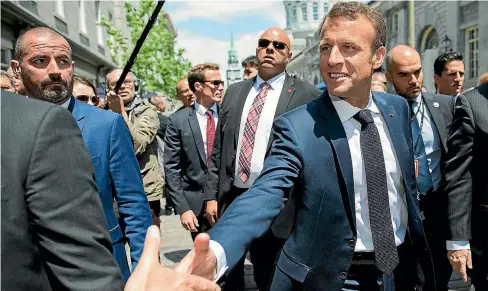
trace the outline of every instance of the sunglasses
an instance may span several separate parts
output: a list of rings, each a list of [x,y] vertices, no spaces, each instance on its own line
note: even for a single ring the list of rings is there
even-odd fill
[[[207,81],[203,81],[206,83],[212,83],[214,86],[218,87],[220,85],[224,86],[224,81],[222,80],[211,80]]]
[[[100,98],[96,96],[92,96],[80,95],[79,96],[75,96],[75,98],[82,102],[87,103],[90,99],[91,101],[95,106],[98,105]]]
[[[286,46],[288,49],[288,45],[286,43],[279,41],[271,41],[267,39],[259,39],[258,42],[258,47],[262,48],[266,48],[268,47],[270,43],[272,43],[274,48],[279,50],[283,50]]]

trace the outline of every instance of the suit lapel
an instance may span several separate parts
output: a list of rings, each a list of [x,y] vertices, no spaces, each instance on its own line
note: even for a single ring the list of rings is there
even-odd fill
[[[441,132],[445,132],[446,128],[446,126],[444,118],[441,112],[440,111],[439,103],[438,103],[434,100],[432,95],[428,93],[422,93],[422,96],[425,102],[427,108],[430,113],[430,114],[439,134],[439,138],[441,139],[443,146],[445,152],[447,152],[447,141],[445,138],[444,134],[441,134]],[[437,103],[436,106],[434,106],[434,103]]]
[[[197,117],[194,108],[190,108],[189,119],[190,128],[192,132],[196,146],[198,152],[201,159],[204,164],[206,164],[206,157],[203,140]]]
[[[385,124],[391,138],[391,142],[395,151],[398,162],[403,173],[409,173],[412,165],[408,163],[412,160],[406,157],[410,157],[410,153],[407,141],[404,135],[402,128],[402,123],[406,121],[401,119],[394,106],[389,105],[380,93],[372,92],[373,98],[378,109],[382,115]]]
[[[285,78],[282,90],[280,94],[280,95],[274,117],[275,119],[286,112],[289,104],[295,91],[295,83],[294,79],[287,74],[285,72]],[[270,149],[272,144],[273,138],[272,134],[270,134],[266,152],[268,153]]]
[[[287,74],[285,72],[285,78],[283,86],[276,109],[274,118],[275,118],[283,114],[287,111],[288,106],[295,91],[295,83],[294,79]]]
[[[340,171],[344,179],[347,195],[346,199],[348,200],[350,210],[348,218],[354,232],[356,230],[355,207],[354,180],[350,150],[347,137],[340,119],[336,110],[331,101],[327,91],[320,97],[319,104],[319,112],[323,120],[323,125],[317,125],[317,130],[321,131],[326,138],[331,144],[334,150],[336,157],[336,161],[340,167]]]
[[[72,114],[77,122],[81,132],[83,132],[84,126],[84,121],[85,115],[82,109],[82,106],[80,106],[81,102],[78,101],[72,97],[70,98],[74,99],[74,104]]]
[[[253,85],[256,78],[255,76],[254,78],[246,81],[243,85],[240,92],[237,100],[236,101],[236,105],[234,117],[235,118],[234,123],[235,121],[234,130],[235,145],[237,148],[237,146],[239,135],[241,119],[243,114],[243,108],[246,101],[248,95]],[[245,114],[247,115],[247,111]]]

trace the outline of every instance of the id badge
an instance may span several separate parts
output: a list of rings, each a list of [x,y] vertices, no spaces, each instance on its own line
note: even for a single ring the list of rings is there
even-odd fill
[[[419,175],[419,160],[414,160],[415,174],[416,179]]]

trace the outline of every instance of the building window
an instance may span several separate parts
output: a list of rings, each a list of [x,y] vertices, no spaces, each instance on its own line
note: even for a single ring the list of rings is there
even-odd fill
[[[478,26],[477,26],[466,29],[466,46],[467,50],[466,57],[467,55],[468,73],[468,78],[478,78],[479,58],[478,60],[479,50],[479,41]]]
[[[58,16],[62,17],[63,18],[65,17],[64,12],[64,4],[63,0],[56,0],[55,6],[55,10]]]
[[[319,3],[315,2],[313,4],[313,19],[314,21],[318,20],[318,4]]]
[[[81,0],[79,0],[79,15],[80,23],[79,21],[80,27],[80,31],[86,34],[87,34],[86,20],[85,5],[85,1]]]
[[[324,16],[328,14],[328,3],[323,3],[324,12]]]
[[[303,3],[302,6],[302,17],[303,21],[306,21],[304,22],[308,21],[307,8],[307,3]]]
[[[98,44],[103,46],[104,42],[103,41],[103,27],[99,25],[97,25],[97,38]],[[95,1],[95,6],[96,16],[97,22],[100,22],[102,17],[100,5],[100,1]]]
[[[396,11],[392,14],[391,19],[391,36],[396,36],[398,33],[398,26],[399,28],[398,21],[398,11]]]

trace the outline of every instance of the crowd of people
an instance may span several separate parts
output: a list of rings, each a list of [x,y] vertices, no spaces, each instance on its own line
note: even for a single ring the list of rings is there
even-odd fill
[[[401,44],[386,51],[387,32],[383,16],[362,2],[342,2],[335,4],[319,26],[320,71],[326,87],[323,91],[285,71],[292,57],[290,38],[281,28],[268,28],[257,41],[256,54],[242,61],[244,80],[226,88],[217,63],[196,64],[175,88],[182,107],[168,114],[167,96],[140,97],[140,80],[130,71],[116,93],[114,89],[124,70],[117,68],[106,73],[104,97],[88,79],[77,75],[69,44],[60,34],[48,27],[32,27],[19,35],[9,71],[1,71],[2,196],[2,287],[8,290],[209,290],[244,291],[244,261],[249,251],[258,290],[405,290],[446,291],[454,268],[466,283],[469,277],[477,290],[488,290],[488,182],[482,171],[488,160],[488,73],[481,75],[478,86],[464,91],[464,61],[460,52],[443,53],[434,61],[434,76],[424,76],[420,55],[414,48]],[[166,231],[161,228],[160,215],[176,213],[195,245],[173,271],[159,264],[159,241]],[[424,77],[434,78],[436,92],[428,92],[423,86]],[[160,205],[164,195],[167,205]]]

